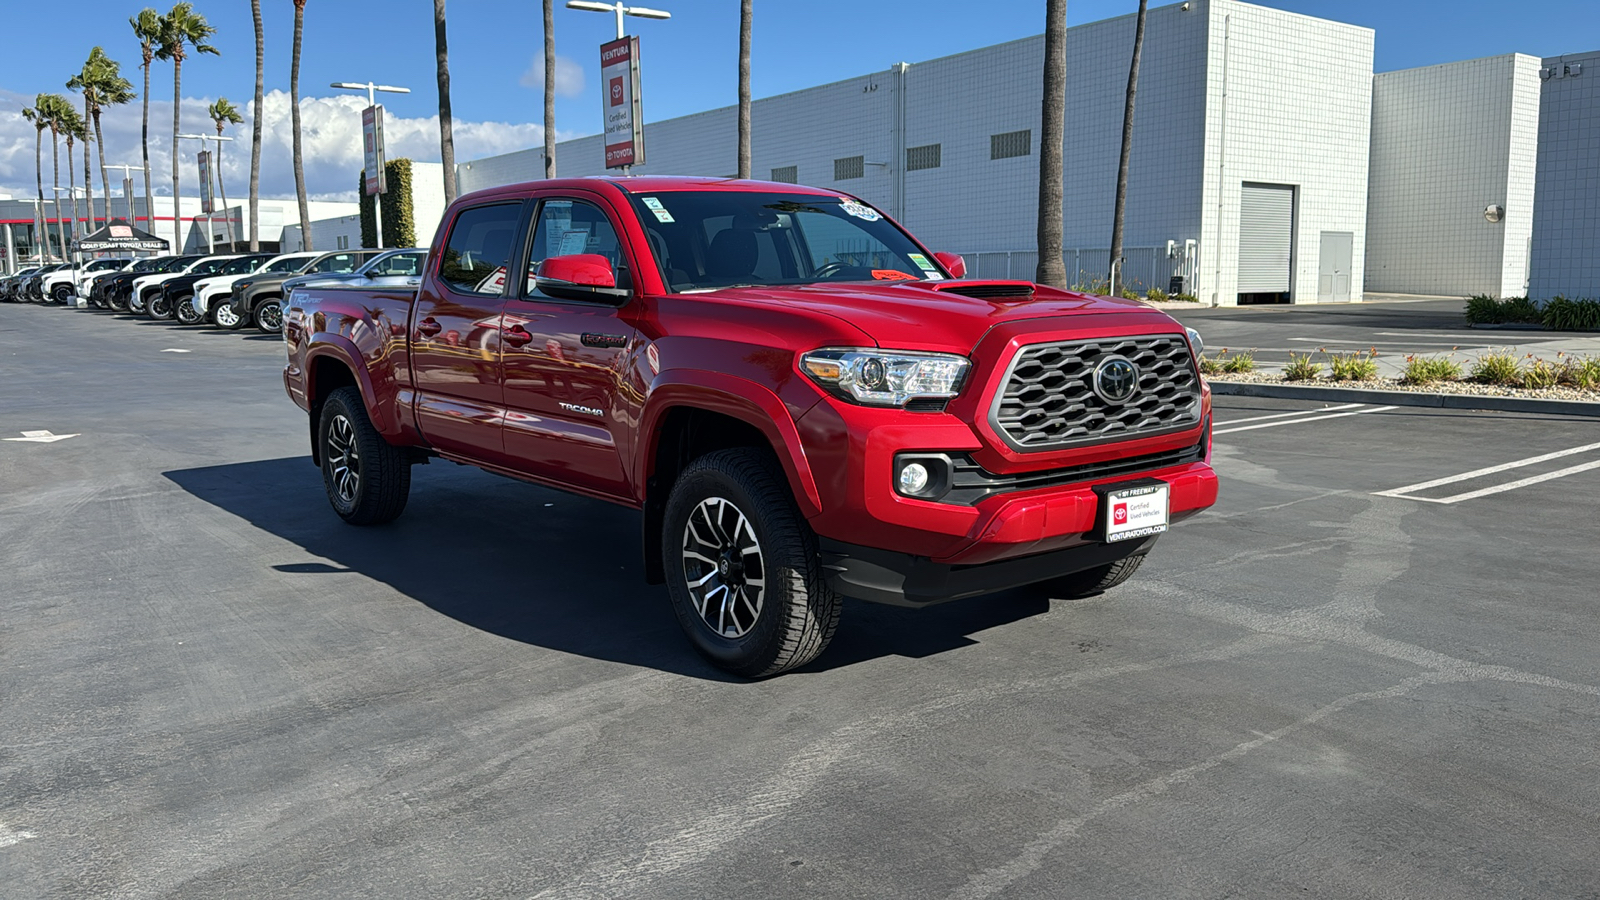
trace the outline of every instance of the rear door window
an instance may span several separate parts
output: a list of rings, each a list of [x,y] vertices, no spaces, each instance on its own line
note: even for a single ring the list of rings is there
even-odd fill
[[[523,205],[519,202],[469,208],[456,215],[441,257],[438,276],[453,290],[465,294],[500,295],[504,289],[506,269],[521,217]]]

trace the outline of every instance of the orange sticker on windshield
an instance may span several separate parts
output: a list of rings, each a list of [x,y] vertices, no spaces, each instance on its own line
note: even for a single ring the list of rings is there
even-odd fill
[[[902,280],[916,280],[917,276],[909,274],[896,270],[884,270],[878,269],[871,272],[873,278],[877,280],[904,281]]]

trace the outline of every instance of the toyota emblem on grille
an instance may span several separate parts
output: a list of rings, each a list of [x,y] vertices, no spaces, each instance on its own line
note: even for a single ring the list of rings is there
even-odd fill
[[[1101,361],[1094,371],[1091,383],[1096,394],[1108,403],[1121,404],[1132,398],[1137,391],[1139,372],[1136,366],[1129,360],[1120,356],[1112,356]]]

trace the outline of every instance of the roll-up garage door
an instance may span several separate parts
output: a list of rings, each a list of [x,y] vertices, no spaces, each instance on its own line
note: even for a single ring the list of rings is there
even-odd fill
[[[1244,184],[1242,188],[1237,292],[1241,294],[1285,292],[1290,291],[1290,267],[1293,224],[1293,186]]]

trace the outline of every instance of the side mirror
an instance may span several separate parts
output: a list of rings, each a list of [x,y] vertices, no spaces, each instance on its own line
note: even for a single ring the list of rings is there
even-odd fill
[[[538,265],[535,275],[536,286],[539,291],[551,297],[587,302],[618,303],[629,298],[630,291],[617,287],[615,275],[608,257],[597,254],[576,254],[547,258]]]
[[[966,266],[963,258],[955,254],[944,252],[935,252],[934,257],[950,274],[953,279],[963,279],[966,274]]]

